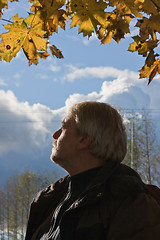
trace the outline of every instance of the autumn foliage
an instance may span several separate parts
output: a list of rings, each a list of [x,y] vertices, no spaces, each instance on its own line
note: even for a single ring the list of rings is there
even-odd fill
[[[132,52],[137,52],[145,58],[145,63],[140,71],[140,78],[148,78],[148,83],[150,83],[157,73],[160,74],[160,61],[158,51],[160,28],[160,0],[67,0],[29,0],[31,7],[27,18],[23,19],[17,14],[12,17],[12,21],[11,21],[3,27],[8,31],[1,34],[0,51],[0,61],[4,60],[10,62],[16,55],[22,47],[26,57],[29,61],[29,65],[34,64],[38,64],[38,59],[42,58],[46,59],[49,55],[48,50],[58,58],[63,58],[62,52],[49,42],[49,38],[56,32],[57,34],[59,27],[65,30],[66,24],[70,24],[70,27],[78,27],[78,32],[83,34],[84,37],[91,37],[94,32],[102,44],[110,43],[112,39],[119,43],[121,39],[125,37],[127,33],[130,33],[131,21],[135,21],[135,29],[139,30],[138,35],[133,36],[133,41],[127,49]],[[0,16],[2,20],[3,8],[7,8],[8,6],[7,0],[0,0]],[[10,0],[12,3],[14,0]]]

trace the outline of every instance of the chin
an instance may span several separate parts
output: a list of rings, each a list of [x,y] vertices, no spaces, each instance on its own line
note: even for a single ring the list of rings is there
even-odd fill
[[[52,153],[50,156],[51,161],[53,161],[55,163],[59,164],[60,160],[60,158],[59,157],[54,154],[56,153]]]
[[[51,154],[50,158],[53,163],[54,161],[54,163],[59,165],[61,167],[65,169],[64,164],[65,166],[64,161],[63,159],[59,157],[54,155],[55,154]]]
[[[50,156],[51,161],[55,162],[55,158],[56,158],[54,154],[52,153]]]

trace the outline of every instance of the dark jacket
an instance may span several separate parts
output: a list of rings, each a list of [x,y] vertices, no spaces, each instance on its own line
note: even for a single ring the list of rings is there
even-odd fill
[[[144,184],[141,180],[139,176],[135,171],[123,164],[119,164],[109,161],[99,171],[96,177],[84,191],[63,215],[60,225],[60,230],[61,240],[66,240],[65,233],[67,224],[75,227],[69,228],[73,233],[73,240],[160,240],[160,208],[156,201],[150,196]],[[52,215],[57,206],[59,205],[66,194],[68,189],[68,177],[66,177],[53,184],[36,195],[31,205],[30,213],[25,240],[34,240],[37,232],[51,214]]]

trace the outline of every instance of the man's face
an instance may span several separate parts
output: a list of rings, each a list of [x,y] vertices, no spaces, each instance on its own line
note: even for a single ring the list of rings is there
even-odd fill
[[[53,134],[53,138],[55,139],[52,145],[53,145],[51,157],[51,160],[56,163],[63,167],[65,169],[66,169],[74,164],[74,160],[76,156],[77,152],[77,148],[76,148],[79,141],[79,136],[76,131],[76,126],[75,122],[71,117],[67,116],[63,121],[62,124],[62,128],[57,131]]]

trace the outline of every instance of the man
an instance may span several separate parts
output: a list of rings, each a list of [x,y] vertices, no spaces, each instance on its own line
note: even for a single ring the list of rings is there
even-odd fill
[[[142,240],[160,240],[160,208],[156,201],[151,197],[138,174],[132,169],[121,163],[125,156],[127,148],[127,139],[125,129],[120,115],[114,108],[107,104],[96,102],[83,102],[75,105],[71,108],[62,123],[62,128],[57,131],[52,135],[54,139],[51,160],[65,169],[69,175],[48,187],[36,195],[32,203],[29,218],[26,236],[26,240],[47,240],[51,239],[58,240]]]

